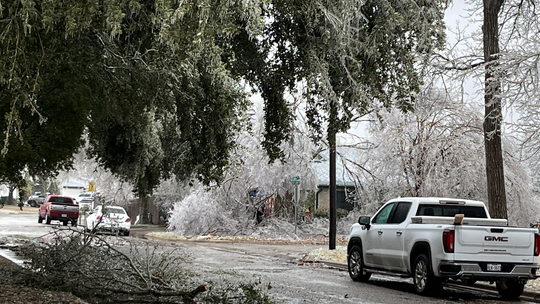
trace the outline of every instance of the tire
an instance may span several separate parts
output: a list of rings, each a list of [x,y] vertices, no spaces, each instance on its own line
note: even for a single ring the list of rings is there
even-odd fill
[[[434,277],[429,258],[425,254],[421,254],[416,257],[414,264],[413,271],[413,283],[415,290],[418,294],[425,295],[433,295],[442,290],[442,285],[440,279]]]
[[[38,223],[42,223],[43,221],[43,219],[39,214],[38,212]]]
[[[520,282],[516,280],[506,280],[504,281],[497,281],[496,286],[497,290],[501,296],[502,297],[506,299],[510,299],[514,300],[519,298],[522,294],[523,293],[525,284]]]
[[[372,274],[370,273],[366,273],[364,264],[363,260],[362,249],[361,245],[354,245],[351,249],[347,257],[348,269],[349,274],[352,280],[354,281],[367,282]]]
[[[35,201],[33,200],[29,201],[28,204],[32,207],[37,207],[37,205]]]
[[[76,227],[77,225],[77,221],[71,221],[71,225],[72,227]]]
[[[63,226],[67,226],[68,225],[68,221],[64,221],[62,222]]]
[[[125,236],[129,236],[130,235],[130,231],[129,230],[125,230],[127,231],[124,231],[123,235]]]
[[[51,224],[51,219],[47,213],[45,216],[45,220],[46,224]]]

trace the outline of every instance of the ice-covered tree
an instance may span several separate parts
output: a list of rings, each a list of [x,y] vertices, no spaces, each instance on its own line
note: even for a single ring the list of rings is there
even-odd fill
[[[357,1],[343,0],[332,2],[299,0],[291,1],[150,1],[122,0],[110,2],[80,1],[36,1],[6,0],[1,3],[0,45],[4,51],[0,55],[0,98],[5,99],[3,133],[9,138],[23,134],[19,127],[29,119],[38,121],[38,125],[49,126],[52,118],[41,106],[51,102],[64,105],[63,111],[78,114],[72,128],[65,128],[63,132],[79,139],[87,126],[92,155],[102,166],[131,183],[142,197],[151,194],[160,181],[174,176],[181,179],[198,178],[208,184],[222,181],[229,154],[233,150],[238,114],[245,110],[246,95],[241,84],[248,82],[264,99],[265,122],[263,146],[272,159],[285,155],[278,148],[287,140],[291,130],[291,112],[284,94],[294,89],[299,80],[309,84],[303,94],[313,104],[308,110],[317,137],[319,120],[326,120],[335,131],[347,129],[356,112],[364,113],[373,99],[384,99],[388,104],[390,95],[405,108],[412,92],[418,88],[417,56],[423,56],[439,45],[443,37],[442,11],[447,1]],[[329,100],[339,104],[339,119],[327,119]],[[81,143],[70,139],[71,152]],[[10,149],[6,139],[3,148],[4,154]],[[68,153],[57,162],[68,160],[72,156]],[[55,93],[60,87],[62,95]]]
[[[378,111],[379,119],[375,120],[370,130],[372,145],[367,151],[366,158],[361,169],[349,163],[349,171],[358,173],[357,178],[361,188],[362,201],[367,213],[371,213],[388,199],[400,196],[438,196],[480,200],[487,202],[484,149],[483,150],[482,120],[481,112],[473,106],[460,102],[444,92],[432,87],[427,87],[420,94],[412,112],[404,113],[398,109]],[[534,215],[530,211],[535,209],[531,181],[525,167],[515,152],[515,144],[509,138],[505,143],[505,169],[508,173],[506,184],[509,190],[509,219],[511,223],[524,225],[533,219]]]
[[[86,154],[85,151],[81,151],[74,156],[71,170],[61,172],[57,178],[60,182],[65,180],[70,177],[76,178],[86,182],[92,182],[95,184],[96,190],[104,200],[116,204],[122,205],[127,204],[130,200],[134,198],[134,194],[133,187],[128,183],[120,179],[109,171],[99,166],[97,162]]]
[[[208,187],[198,184],[193,184],[193,191],[186,197],[174,205],[174,211],[170,224],[170,229],[177,233],[187,235],[193,235],[209,233],[230,234],[248,234],[252,232],[256,224],[256,211],[260,208],[263,201],[270,196],[280,197],[282,203],[286,202],[286,192],[292,193],[293,188],[289,181],[290,177],[301,176],[301,190],[316,190],[316,176],[311,161],[315,155],[316,147],[309,138],[305,124],[297,124],[296,130],[290,140],[282,144],[281,148],[284,154],[283,161],[272,162],[261,145],[264,124],[262,104],[256,104],[251,119],[252,128],[241,133],[236,140],[239,144],[230,158],[231,168],[226,172],[223,184]],[[250,197],[250,193],[255,193],[254,189],[259,194],[254,197]]]
[[[538,74],[538,65],[540,41],[537,34],[540,27],[537,4],[533,1],[507,0],[474,0],[469,2],[471,9],[468,19],[482,26],[466,35],[461,29],[455,33],[457,38],[454,44],[449,46],[446,52],[440,56],[445,75],[470,84],[471,78],[484,87],[483,91],[485,107],[484,120],[486,159],[489,163],[487,167],[488,191],[494,212],[503,218],[506,211],[506,202],[504,190],[507,181],[504,177],[503,160],[506,155],[504,151],[504,137],[513,132],[520,132],[523,145],[529,155],[538,153],[538,139],[536,135],[540,129],[539,119],[538,105],[540,86]],[[510,120],[505,112],[511,112],[513,116]],[[510,128],[507,121],[511,121],[514,125]]]

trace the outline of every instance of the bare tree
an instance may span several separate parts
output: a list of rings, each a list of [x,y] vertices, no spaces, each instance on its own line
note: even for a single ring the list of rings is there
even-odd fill
[[[351,174],[355,174],[365,213],[372,213],[383,203],[392,198],[399,196],[442,196],[472,199],[486,201],[488,197],[486,189],[487,179],[485,175],[485,156],[482,144],[482,128],[483,116],[479,114],[478,107],[458,101],[457,94],[449,94],[442,90],[428,87],[422,91],[412,112],[407,114],[395,109],[391,111],[381,110],[378,114],[381,122],[374,121],[370,131],[372,146],[364,146],[362,152],[365,157],[354,160],[348,160],[345,164]],[[508,219],[513,224],[525,225],[532,221],[536,221],[535,216],[538,207],[534,204],[536,200],[533,190],[531,180],[514,140],[506,138],[504,142],[504,150],[506,178],[510,201]]]
[[[443,61],[437,63],[445,77],[464,83],[472,79],[482,83],[484,88],[483,92],[485,112],[484,123],[484,145],[486,161],[486,171],[489,207],[493,216],[507,217],[507,188],[510,181],[505,176],[504,165],[507,155],[503,152],[504,141],[502,137],[513,132],[518,132],[526,155],[531,157],[539,152],[537,135],[540,130],[538,104],[540,88],[538,69],[540,41],[537,34],[540,29],[537,6],[535,1],[509,0],[484,0],[470,2],[472,8],[468,19],[482,23],[482,39],[476,39],[478,33],[474,32],[468,37],[462,29],[455,32],[457,39],[456,43],[448,46],[445,53],[438,56]],[[505,119],[505,115],[510,117]]]

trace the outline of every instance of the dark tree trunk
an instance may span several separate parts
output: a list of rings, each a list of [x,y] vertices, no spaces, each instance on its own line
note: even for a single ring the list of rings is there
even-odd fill
[[[141,203],[140,208],[140,223],[143,224],[151,224],[151,219],[149,215],[149,210],[148,205],[149,197],[145,196],[142,196],[140,200]]]
[[[486,164],[488,203],[490,213],[493,218],[507,218],[507,206],[505,188],[503,162],[501,135],[502,113],[501,99],[500,95],[501,91],[501,81],[497,71],[499,55],[500,51],[499,47],[498,16],[504,0],[484,0],[484,20],[482,29],[483,33],[484,59],[486,63],[485,78],[485,103],[484,136]]]
[[[16,188],[12,186],[9,186],[8,188],[9,190],[7,204],[10,205],[14,205],[15,203],[13,197],[14,191]]]

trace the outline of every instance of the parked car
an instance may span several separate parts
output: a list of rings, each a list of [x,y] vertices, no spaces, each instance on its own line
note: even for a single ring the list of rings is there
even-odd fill
[[[72,198],[68,196],[50,195],[43,204],[39,207],[38,214],[38,223],[42,223],[44,219],[46,224],[50,224],[52,220],[57,220],[62,222],[64,226],[68,226],[67,225],[70,221],[72,226],[76,226],[79,213],[79,206],[74,202]]]
[[[80,202],[84,199],[88,199],[92,200],[96,194],[95,192],[83,192],[74,197],[74,199],[76,202]]]
[[[86,218],[85,229],[88,232],[107,232],[116,234],[117,233],[127,236],[130,234],[131,220],[124,208],[120,206],[97,205]]]
[[[78,201],[79,209],[81,210],[86,209],[84,210],[88,211],[93,209],[93,199],[91,198],[84,198],[86,199],[82,199],[79,203]]]
[[[41,192],[36,192],[36,193],[28,198],[27,203],[32,207],[38,207],[45,202],[46,198],[48,197],[49,193],[45,194],[41,194]]]

